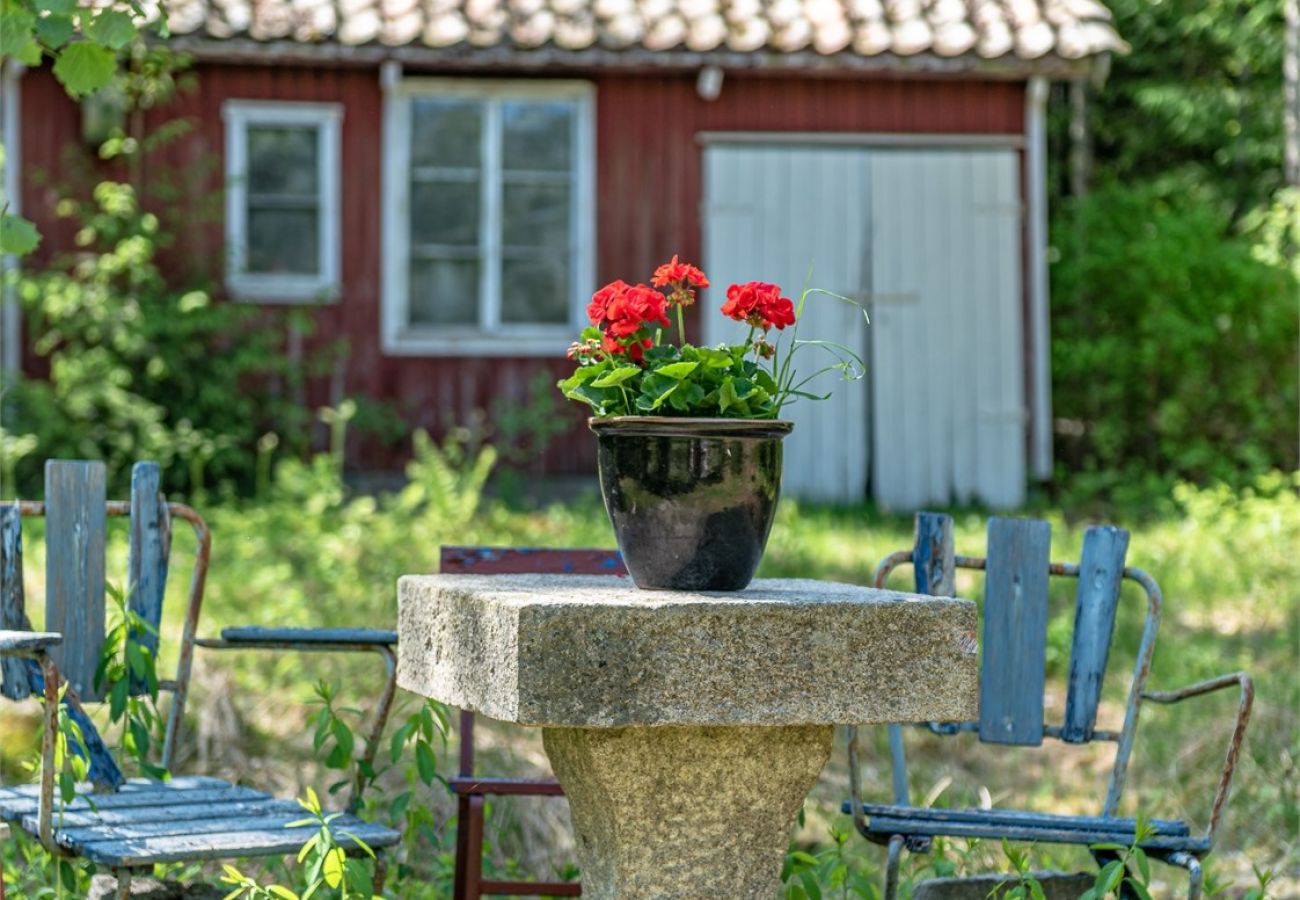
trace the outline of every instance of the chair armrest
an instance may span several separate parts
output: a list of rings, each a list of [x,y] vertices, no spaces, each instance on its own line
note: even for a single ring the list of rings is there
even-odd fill
[[[1206,835],[1212,845],[1229,792],[1231,782],[1253,706],[1254,694],[1253,680],[1245,672],[1236,672],[1209,679],[1173,691],[1143,691],[1142,696],[1143,700],[1161,704],[1176,704],[1186,699],[1211,693],[1236,685],[1241,693],[1235,724],[1228,747],[1213,804],[1209,827]]]
[[[564,792],[560,784],[553,780],[537,780],[510,778],[486,778],[462,776],[455,776],[447,782],[453,793],[459,796],[504,796],[508,795],[529,796],[563,796]]]
[[[57,633],[8,630],[0,630],[0,656],[35,656],[61,644],[63,640],[62,635]]]
[[[222,629],[219,640],[203,639],[197,641],[198,645],[212,649],[288,649],[304,651],[362,651],[393,647],[397,641],[397,632],[375,629],[327,628],[275,628],[247,626]]]

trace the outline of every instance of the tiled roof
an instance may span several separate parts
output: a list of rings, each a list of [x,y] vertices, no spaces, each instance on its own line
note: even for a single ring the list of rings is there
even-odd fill
[[[167,5],[173,33],[198,39],[272,41],[383,47],[550,49],[565,51],[685,51],[698,54],[813,54],[823,57],[929,57],[1024,61],[1046,58],[1078,60],[1126,47],[1111,25],[1111,13],[1097,0],[172,0]]]

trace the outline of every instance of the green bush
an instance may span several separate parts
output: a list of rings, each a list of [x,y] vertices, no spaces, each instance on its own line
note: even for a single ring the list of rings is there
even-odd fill
[[[290,436],[304,433],[310,412],[269,390],[275,381],[290,378],[275,328],[269,328],[259,312],[249,307],[214,302],[203,281],[162,274],[157,257],[166,242],[158,216],[142,208],[131,184],[107,181],[96,184],[91,202],[62,201],[60,212],[77,222],[81,252],[23,277],[19,287],[33,350],[48,366],[48,379],[19,381],[5,396],[5,426],[9,433],[35,436],[37,451],[14,466],[18,490],[30,496],[40,491],[40,459],[54,457],[103,458],[118,479],[124,478],[135,459],[158,459],[169,474],[168,489],[201,492],[204,479],[252,483],[257,439],[269,428]]]
[[[1053,271],[1052,358],[1059,476],[1090,493],[1113,491],[1119,484],[1142,485],[1148,495],[1179,479],[1240,485],[1270,468],[1296,468],[1297,342],[1297,284],[1285,267],[1256,253],[1250,238],[1230,231],[1225,213],[1197,194],[1166,194],[1156,187],[1113,184],[1063,208],[1052,235],[1059,255]]]

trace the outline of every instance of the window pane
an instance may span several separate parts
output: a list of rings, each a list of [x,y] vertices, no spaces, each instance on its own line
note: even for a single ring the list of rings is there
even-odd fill
[[[448,99],[417,99],[412,102],[411,137],[411,159],[413,165],[459,168],[478,168],[480,164],[483,104],[476,101]]]
[[[411,239],[412,245],[431,244],[477,246],[479,241],[480,201],[479,181],[462,182],[456,181],[417,181],[412,183],[410,198]]]
[[[508,170],[569,172],[572,166],[571,144],[575,107],[571,102],[519,102],[503,103],[503,167]]]
[[[502,187],[503,221],[503,242],[506,247],[539,247],[566,254],[570,246],[570,188],[566,185],[506,182]]]
[[[312,125],[294,126],[274,126],[250,125],[247,130],[248,150],[248,191],[254,195],[284,195],[316,199],[318,190],[318,128]]]
[[[318,211],[313,209],[262,209],[250,207],[248,211],[248,255],[246,271],[253,274],[294,274],[315,275],[319,273]]]
[[[540,257],[518,257],[503,259],[501,312],[502,322],[512,324],[565,324],[569,323],[570,291],[568,264],[566,258]]]
[[[477,260],[412,259],[410,270],[410,288],[409,321],[412,326],[445,325],[478,325],[479,265]]]

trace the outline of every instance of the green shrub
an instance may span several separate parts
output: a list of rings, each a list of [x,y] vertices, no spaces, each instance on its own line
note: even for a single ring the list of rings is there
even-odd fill
[[[40,490],[40,459],[54,457],[103,458],[120,479],[137,459],[158,459],[169,476],[168,488],[199,492],[206,477],[252,483],[256,441],[272,424],[282,434],[302,434],[308,413],[269,391],[274,376],[288,377],[276,334],[253,308],[214,302],[204,283],[162,274],[156,257],[166,242],[158,216],[141,208],[131,184],[99,182],[89,203],[63,200],[61,211],[80,225],[77,238],[84,251],[22,278],[20,292],[34,352],[48,364],[48,379],[19,381],[6,396],[5,425],[10,433],[35,436],[37,452],[15,463],[17,487],[30,496]]]
[[[1201,196],[1167,194],[1154,187],[1115,184],[1066,207],[1056,223],[1054,239],[1060,255],[1053,272],[1052,359],[1059,473],[1090,493],[1107,492],[1122,484],[1143,484],[1145,492],[1164,494],[1175,479],[1241,485],[1265,470],[1296,467],[1297,341],[1297,283],[1282,265],[1255,254],[1251,239],[1229,231],[1226,214]]]

